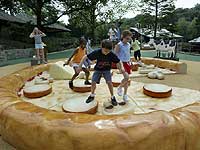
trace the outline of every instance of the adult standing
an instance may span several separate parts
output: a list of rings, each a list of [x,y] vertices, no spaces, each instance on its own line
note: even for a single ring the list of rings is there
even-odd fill
[[[91,38],[88,37],[87,44],[86,43],[87,54],[91,53],[93,50],[91,46]]]
[[[121,28],[120,28],[122,23],[119,19],[116,23],[116,28],[117,32],[116,36],[117,34],[117,37],[118,43],[121,39]]]
[[[47,35],[45,34],[36,27],[35,27],[29,37],[32,38],[34,38],[35,44],[36,56],[40,64],[42,63],[46,63],[44,64],[48,63],[45,61],[44,51],[44,48],[42,40],[42,37],[44,37]]]
[[[110,41],[111,40],[112,41],[116,41],[117,39],[117,30],[114,24],[112,24],[111,28],[110,28],[108,33]]]
[[[110,28],[108,33],[109,37],[109,38],[112,42],[112,49],[114,49],[114,48],[117,43],[117,30],[115,25],[113,23],[111,27],[112,28]]]

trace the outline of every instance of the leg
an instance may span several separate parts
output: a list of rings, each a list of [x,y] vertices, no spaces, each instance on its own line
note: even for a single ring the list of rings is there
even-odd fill
[[[101,76],[101,72],[97,71],[95,71],[92,77],[92,81],[91,92],[90,96],[87,98],[86,103],[89,103],[93,101],[95,96],[96,84],[97,83],[99,83]]]
[[[139,49],[138,53],[139,61],[141,61],[141,53]]]
[[[79,74],[78,72],[77,74],[77,67],[74,67],[74,70],[75,72],[71,80],[73,83],[73,79],[74,81],[75,79]]]
[[[113,91],[113,86],[112,82],[107,82],[107,84],[112,98],[114,96]]]
[[[44,48],[44,57],[46,62],[48,62],[47,57],[47,50],[48,49]]]
[[[128,81],[124,86],[124,95],[127,95],[128,85],[129,87],[128,83]]]
[[[119,87],[120,88],[127,86],[125,85],[128,84],[128,79],[123,79],[120,84]]]
[[[117,102],[114,95],[113,91],[112,76],[111,72],[109,71],[103,71],[103,76],[106,81],[107,84],[110,92],[111,97],[111,101],[112,105],[117,106],[118,103]]]
[[[95,95],[96,86],[96,82],[93,81],[92,83],[91,90],[91,94],[94,95]]]
[[[137,61],[137,51],[134,51],[134,56],[136,63]]]
[[[39,61],[40,59],[40,54],[39,49],[36,49],[36,56]]]
[[[86,103],[89,103],[93,101],[95,97],[96,83],[94,80],[92,83],[91,89],[91,93],[89,97],[87,98]]]
[[[129,75],[128,77],[124,78],[121,83],[117,90],[118,95],[121,96],[122,96],[122,91],[123,93],[122,88],[123,86],[124,88],[124,96],[123,97],[124,101],[127,101],[127,92],[128,88],[129,84],[128,86],[129,82],[128,84],[129,79]],[[130,74],[131,72],[131,67],[129,63],[123,63],[124,68],[126,72],[126,73]]]
[[[85,68],[82,68],[82,69],[85,73],[86,77],[86,81],[90,80],[89,79],[89,75],[90,75],[89,69]]]
[[[44,51],[44,49],[40,49],[40,51],[42,62],[45,62]]]

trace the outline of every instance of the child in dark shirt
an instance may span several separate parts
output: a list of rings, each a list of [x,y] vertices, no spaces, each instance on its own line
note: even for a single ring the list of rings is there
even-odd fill
[[[123,73],[124,77],[124,78],[128,78],[128,76],[125,72],[120,61],[116,55],[112,52],[112,42],[109,40],[103,40],[101,44],[101,49],[96,50],[89,54],[84,57],[83,58],[80,63],[79,66],[79,72],[81,69],[81,67],[83,63],[87,58],[91,60],[91,61],[96,60],[97,60],[94,70],[95,70],[92,79],[91,95],[87,98],[86,103],[89,103],[94,100],[95,96],[95,94],[96,84],[100,82],[101,77],[103,76],[106,81],[107,84],[111,95],[111,102],[113,106],[107,106],[110,108],[117,105],[118,104],[115,97],[113,93],[112,77],[111,70],[111,65],[112,63],[116,63],[117,64],[117,68]]]

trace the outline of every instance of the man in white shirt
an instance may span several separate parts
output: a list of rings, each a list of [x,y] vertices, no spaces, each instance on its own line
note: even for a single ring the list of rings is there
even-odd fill
[[[117,28],[116,30],[114,23],[111,28],[110,28],[108,33],[110,41],[111,40],[112,41],[116,41],[117,39]]]

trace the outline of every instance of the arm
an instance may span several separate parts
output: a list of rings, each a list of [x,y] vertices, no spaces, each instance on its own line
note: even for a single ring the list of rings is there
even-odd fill
[[[119,71],[123,74],[124,78],[124,79],[129,80],[129,76],[127,72],[125,72],[124,68],[121,61],[120,62],[116,64],[118,69],[119,69]]]
[[[118,43],[115,47],[114,51],[116,52],[114,53],[119,53],[120,49],[119,45]]]
[[[83,63],[87,60],[85,59],[89,59],[88,58],[86,54],[82,59],[80,63],[79,64],[77,71],[79,73],[82,69],[82,67]]]
[[[42,33],[42,37],[47,36],[45,33]]]
[[[28,36],[31,38],[35,37],[34,36],[34,33],[33,32]]]
[[[39,30],[39,33],[41,36],[42,37],[46,36],[46,34]]]
[[[79,64],[79,68],[82,68],[83,63],[87,60],[85,59],[89,59],[88,58],[86,54],[81,60],[81,62]]]
[[[42,33],[41,36],[44,37],[47,35],[44,33]]]

